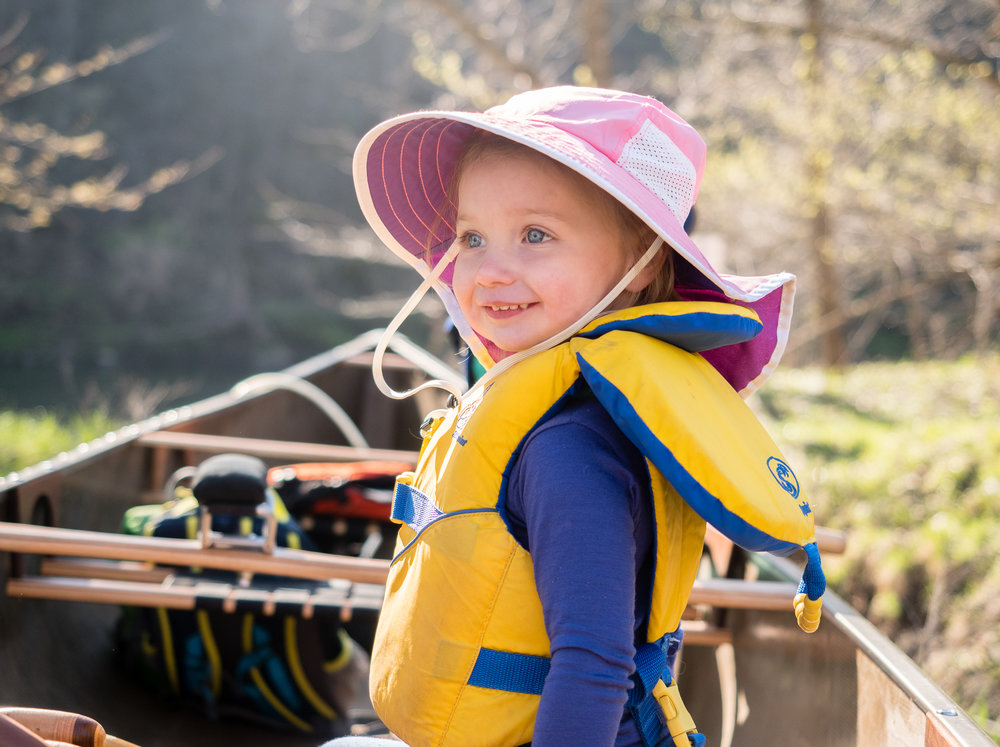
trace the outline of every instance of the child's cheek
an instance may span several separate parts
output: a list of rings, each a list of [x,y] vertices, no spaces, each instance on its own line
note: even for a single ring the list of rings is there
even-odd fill
[[[452,289],[459,305],[463,313],[468,313],[471,305],[471,300],[474,284],[473,280],[474,276],[474,268],[470,267],[472,263],[466,258],[463,262],[463,258],[460,254],[456,260],[452,282]]]

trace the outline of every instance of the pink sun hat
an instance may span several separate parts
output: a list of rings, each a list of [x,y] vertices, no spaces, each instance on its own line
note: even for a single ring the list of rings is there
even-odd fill
[[[450,182],[469,137],[481,129],[531,147],[581,174],[634,212],[676,251],[677,291],[684,300],[729,302],[752,308],[761,320],[764,329],[750,341],[702,352],[739,393],[747,395],[759,387],[777,364],[788,340],[795,280],[788,272],[755,278],[723,274],[713,268],[683,227],[697,196],[703,175],[706,147],[692,126],[655,99],[626,92],[569,86],[528,91],[484,112],[440,111],[417,112],[389,119],[366,133],[354,155],[354,178],[360,206],[378,236],[391,250],[427,278],[455,239],[456,207],[449,197]],[[445,268],[433,285],[472,351],[488,369],[499,358],[499,351],[487,340],[479,339],[466,322],[451,290],[452,267]]]

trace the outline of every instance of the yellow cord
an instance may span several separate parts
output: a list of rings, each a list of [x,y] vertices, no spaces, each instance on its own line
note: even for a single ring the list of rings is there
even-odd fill
[[[171,689],[175,694],[179,693],[179,683],[174,656],[174,650],[170,625],[166,608],[157,608],[157,614],[160,625],[162,637],[163,656]]]
[[[300,730],[310,734],[313,730],[310,725],[290,711],[274,694],[268,686],[257,666],[250,669],[251,678],[261,694],[274,709],[290,723]],[[250,654],[253,649],[253,625],[254,619],[252,614],[248,613],[244,616],[243,633],[243,644],[244,652]]]
[[[296,619],[289,615],[285,620],[285,631],[286,657],[293,677],[300,690],[317,712],[329,719],[335,719],[337,715],[336,711],[328,704],[322,698],[314,689],[302,667],[296,644]]]
[[[326,672],[331,673],[338,671],[347,665],[351,659],[354,647],[354,642],[343,628],[338,628],[338,635],[341,645],[341,649],[338,655],[334,658],[324,663],[323,667]]]
[[[197,623],[211,668],[211,689],[214,697],[218,698],[221,691],[221,658],[211,630],[210,619],[206,610],[197,610]]]

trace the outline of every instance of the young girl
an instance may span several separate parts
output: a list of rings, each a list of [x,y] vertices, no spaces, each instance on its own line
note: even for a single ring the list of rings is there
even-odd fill
[[[428,417],[418,469],[399,478],[392,513],[401,526],[372,657],[371,692],[379,716],[409,745],[682,745],[704,743],[680,702],[671,667],[681,638],[679,624],[701,556],[706,519],[749,549],[783,551],[804,547],[810,559],[795,607],[802,627],[815,630],[823,586],[810,508],[789,468],[738,396],[755,390],[778,362],[787,335],[794,279],[789,275],[743,279],[716,273],[683,230],[703,174],[704,144],[691,127],[654,99],[616,91],[565,87],[523,93],[485,113],[426,112],[391,119],[365,135],[355,155],[355,178],[361,206],[381,239],[422,274],[426,281],[388,329],[384,344],[427,287],[434,287],[486,373],[468,392],[453,391],[453,406]]]

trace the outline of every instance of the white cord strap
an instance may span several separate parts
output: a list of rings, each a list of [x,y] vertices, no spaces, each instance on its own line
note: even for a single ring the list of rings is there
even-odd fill
[[[439,388],[449,392],[460,401],[464,392],[452,382],[441,379],[435,379],[424,383],[415,388],[402,392],[392,389],[385,380],[382,368],[384,355],[393,336],[405,320],[451,262],[459,250],[460,244],[456,241],[441,258],[431,272],[414,292],[383,332],[374,352],[372,364],[372,373],[376,385],[383,394],[394,399],[405,399],[426,388]]]

